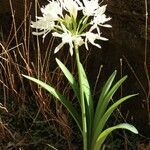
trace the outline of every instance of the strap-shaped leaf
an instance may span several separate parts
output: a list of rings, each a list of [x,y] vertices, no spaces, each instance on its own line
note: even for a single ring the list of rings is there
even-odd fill
[[[102,145],[109,134],[113,131],[117,129],[125,129],[130,131],[136,134],[138,134],[138,132],[136,128],[132,125],[127,123],[124,123],[117,125],[109,128],[105,130],[101,133],[97,139],[96,143],[93,148],[93,150],[101,150],[99,149],[103,146]]]
[[[68,100],[55,89],[49,85],[35,78],[29,76],[23,75],[24,77],[36,83],[46,90],[61,102],[66,108],[72,116],[77,124],[81,132],[82,132],[82,130],[81,117],[73,106],[70,102],[69,100]]]
[[[81,63],[80,64],[80,68],[82,76],[81,77],[83,90],[84,94],[85,103],[86,113],[87,123],[88,135],[89,143],[90,145],[91,134],[92,130],[90,129],[92,129],[93,117],[94,112],[93,108],[94,110],[93,105],[93,101],[92,97],[89,83],[84,69]]]
[[[80,100],[79,92],[79,88],[77,83],[75,79],[70,72],[66,67],[60,60],[56,58],[56,61],[58,65],[66,77],[69,82],[69,83],[73,90],[79,102],[80,103],[81,103]]]
[[[138,94],[134,94],[132,95],[126,96],[118,100],[111,106],[109,108],[103,116],[99,121],[98,125],[95,127],[94,132],[93,141],[97,141],[95,140],[97,139],[99,135],[102,131],[106,123],[110,116],[117,107],[125,101],[130,98],[137,95]]]
[[[93,103],[92,96],[89,83],[84,69],[81,63],[80,62],[80,67],[82,74],[82,81],[83,91],[85,95],[88,107],[89,107],[89,111],[90,111],[92,115],[93,113]]]
[[[109,91],[115,78],[117,71],[115,70],[111,75],[103,87],[100,95],[98,103],[96,109],[95,116],[96,118],[99,114],[99,111],[102,104],[104,100],[104,99]]]
[[[126,80],[127,76],[125,76],[119,80],[110,90],[109,88],[109,91],[106,95],[102,101],[101,105],[99,106],[99,110],[97,107],[98,110],[96,115],[95,116],[94,124],[94,128],[97,126],[99,121],[102,117],[106,111],[108,105],[111,99],[115,93],[125,80]],[[101,101],[101,99],[98,100]]]

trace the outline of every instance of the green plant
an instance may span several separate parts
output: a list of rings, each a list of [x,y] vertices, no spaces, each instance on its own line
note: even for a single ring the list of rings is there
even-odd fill
[[[77,124],[80,130],[83,137],[83,150],[97,150],[101,149],[104,142],[108,135],[113,131],[117,129],[126,129],[136,134],[138,133],[137,129],[133,126],[129,124],[124,123],[105,129],[105,126],[110,116],[117,107],[122,103],[128,99],[138,94],[135,94],[126,96],[118,100],[113,104],[109,106],[111,99],[118,89],[120,87],[127,77],[127,76],[121,78],[118,82],[113,85],[114,80],[117,72],[115,70],[105,84],[100,95],[95,111],[93,104],[93,98],[91,92],[89,83],[84,69],[80,61],[79,48],[81,45],[85,44],[86,49],[88,49],[88,42],[100,48],[100,45],[93,42],[96,40],[107,40],[106,38],[102,37],[98,26],[111,27],[111,26],[104,23],[110,20],[110,18],[106,18],[106,16],[104,13],[106,9],[106,5],[100,7],[97,0],[90,0],[92,1],[84,0],[82,4],[79,0],[70,0],[69,3],[66,0],[62,1],[57,0],[51,2],[43,8],[41,10],[43,14],[43,17],[38,17],[38,20],[36,22],[32,22],[32,27],[41,30],[32,33],[36,35],[43,35],[43,39],[50,31],[53,31],[53,36],[62,38],[62,42],[55,48],[55,53],[59,51],[64,44],[68,43],[70,47],[69,52],[70,50],[71,57],[75,52],[78,74],[78,82],[71,73],[62,62],[58,59],[55,60],[68,80],[80,105],[80,111],[78,112],[69,100],[57,90],[51,86],[43,82],[38,79],[28,76],[24,75],[23,76],[32,81],[36,83],[45,89],[63,104],[72,116]],[[78,12],[83,11],[83,16],[79,21],[77,18]],[[62,11],[66,12],[65,17]],[[96,29],[97,33],[94,32]],[[90,18],[93,17],[93,19]]]

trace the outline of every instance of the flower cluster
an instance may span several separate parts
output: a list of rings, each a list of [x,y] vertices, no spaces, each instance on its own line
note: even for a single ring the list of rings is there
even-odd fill
[[[100,26],[101,27],[111,27],[111,25],[105,23],[111,19],[110,17],[106,17],[105,13],[107,5],[100,6],[98,0],[82,0],[83,2],[79,0],[51,0],[47,5],[41,8],[42,16],[43,17],[37,17],[37,21],[35,22],[31,22],[31,27],[37,29],[36,32],[33,32],[34,35],[43,35],[43,39],[50,31],[54,37],[58,37],[62,39],[62,42],[56,47],[54,52],[56,53],[57,52],[61,49],[64,44],[68,43],[70,48],[69,50],[71,55],[73,55],[73,51],[74,45],[79,46],[85,44],[86,49],[88,50],[88,42],[100,48],[102,47],[99,44],[95,43],[95,40],[107,40],[107,39],[101,36]]]

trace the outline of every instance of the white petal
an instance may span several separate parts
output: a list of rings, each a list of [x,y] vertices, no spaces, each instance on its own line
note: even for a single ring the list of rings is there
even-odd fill
[[[54,53],[56,53],[63,47],[64,43],[62,42],[55,48]]]
[[[80,8],[77,3],[77,2],[73,0],[69,0],[69,3],[68,0],[64,0],[64,9],[69,12],[71,16],[73,16],[76,20],[78,10],[80,10]]]
[[[73,44],[71,43],[69,43],[70,48],[69,49],[71,56],[73,55]]]
[[[91,42],[91,44],[97,46],[95,47],[101,48],[101,46],[100,45],[93,42]]]
[[[79,1],[81,0],[75,0],[80,7],[81,10],[83,8],[83,4]]]
[[[51,34],[55,37],[62,37],[62,35],[56,32],[54,32]]]
[[[59,18],[58,15],[62,15],[62,9],[60,5],[61,4],[57,2],[59,1],[49,1],[49,4],[48,4],[44,7],[41,8],[41,13],[42,11],[43,15],[49,16],[55,20],[57,20]]]
[[[70,33],[63,33],[62,35],[62,39],[63,43],[71,43],[73,39]]]
[[[106,40],[106,39],[102,37],[102,39],[101,36],[98,34],[96,34],[91,32],[87,32],[86,35],[85,43],[86,49],[88,49],[87,42],[87,40],[93,45],[99,48],[101,48],[101,46],[93,41],[97,40],[95,39],[100,39]]]
[[[87,41],[88,42],[86,37],[85,42],[85,46],[87,50],[89,50],[88,45]]]
[[[108,41],[108,39],[104,37],[101,37],[100,35],[100,40],[107,41]]]
[[[90,32],[97,28],[97,24],[93,24],[90,29],[89,32]]]
[[[66,33],[69,32],[65,26],[61,23],[62,30]]]
[[[101,15],[105,13],[107,5],[102,5],[104,6],[99,7],[96,12],[96,15]]]
[[[41,18],[40,20],[38,20],[35,22],[32,21],[31,23],[31,27],[34,28],[39,29],[43,30],[41,29],[52,30],[54,27],[55,23],[52,21],[48,20],[48,18],[46,17]]]
[[[33,35],[38,35],[36,36],[40,35],[45,34],[46,31],[43,31],[39,32],[32,32]]]
[[[96,27],[99,37],[101,33],[100,34],[100,30],[98,26],[97,25],[97,29]]]
[[[87,0],[83,0],[84,5],[83,10],[83,14],[89,16],[94,16],[96,11],[99,7],[98,1],[96,0],[89,0],[91,1]]]
[[[112,26],[108,24],[105,24],[101,25],[101,26],[109,28],[113,27]]]
[[[44,40],[46,36],[50,31],[48,29],[43,36],[43,40]]]

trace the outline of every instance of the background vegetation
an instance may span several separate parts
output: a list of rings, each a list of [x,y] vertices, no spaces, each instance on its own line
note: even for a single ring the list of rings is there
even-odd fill
[[[60,70],[57,66],[54,59],[53,49],[60,41],[53,39],[50,34],[43,43],[41,37],[35,37],[31,34],[30,21],[35,19],[35,14],[39,13],[39,8],[48,1],[43,0],[35,0],[30,1],[24,0],[2,0],[0,3],[0,105],[0,149],[37,149],[58,149],[79,150],[81,146],[82,142],[79,132],[65,109],[47,93],[28,80],[22,78],[21,73],[26,74],[43,80],[54,85],[68,97],[72,97],[72,93],[69,86]],[[111,135],[109,139],[104,146],[104,149],[113,150],[117,149],[128,150],[150,150],[150,137],[149,133],[150,129],[150,106],[149,102],[150,90],[149,72],[150,66],[150,54],[149,21],[146,14],[147,10],[145,6],[150,6],[150,4],[143,0],[125,0],[122,2],[118,0],[109,0],[103,2],[108,4],[108,14],[113,18],[111,22],[113,29],[103,31],[109,36],[109,42],[103,43],[103,49],[99,50],[92,47],[90,51],[86,51],[87,59],[83,56],[82,61],[87,69],[91,83],[97,83],[92,87],[96,97],[99,93],[98,90],[115,68],[120,72],[119,78],[126,74],[129,76],[127,83],[123,85],[118,95],[123,95],[133,93],[141,93],[131,102],[127,103],[115,112],[113,117],[110,120],[108,126],[124,121],[128,121],[136,126],[140,132],[139,136],[130,135],[130,133],[121,131]],[[56,55],[71,68],[72,72],[76,72],[75,65],[68,55],[70,55],[65,50]],[[71,101],[76,105],[74,97]]]

